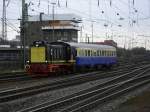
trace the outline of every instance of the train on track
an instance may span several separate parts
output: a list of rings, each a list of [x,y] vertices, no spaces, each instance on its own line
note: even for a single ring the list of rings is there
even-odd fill
[[[29,51],[30,51],[28,64],[26,65],[26,69],[27,73],[32,74],[40,75],[42,76],[50,74],[57,74],[68,73],[77,70],[85,68],[98,67],[102,66],[109,67],[117,63],[116,48],[111,46],[105,45],[88,44],[84,43],[61,42],[52,42],[50,43],[42,41],[35,41],[30,47]]]

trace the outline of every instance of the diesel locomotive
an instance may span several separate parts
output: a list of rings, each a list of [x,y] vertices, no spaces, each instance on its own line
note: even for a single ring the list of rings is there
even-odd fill
[[[71,72],[80,68],[87,67],[92,67],[105,66],[110,67],[115,64],[117,63],[116,48],[111,46],[105,45],[88,44],[84,43],[80,43],[64,42],[55,42],[49,43],[42,41],[35,41],[30,47],[29,60],[27,65],[26,66],[26,71],[30,74],[35,74],[43,76],[45,75],[52,74],[58,74]]]

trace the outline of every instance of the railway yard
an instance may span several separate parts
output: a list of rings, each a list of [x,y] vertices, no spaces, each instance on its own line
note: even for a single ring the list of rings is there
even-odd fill
[[[86,112],[110,112],[115,111],[119,112],[126,111],[125,107],[121,108],[118,108],[123,106],[121,105],[126,105],[126,109],[127,108],[128,100],[132,100],[132,99],[137,97],[143,93],[146,94],[149,89],[150,85],[150,63],[147,61],[130,62],[122,62],[118,65],[114,67],[110,70],[105,69],[98,71],[99,70],[94,71],[90,71],[86,73],[79,73],[64,75],[44,77],[40,77],[30,76],[25,73],[21,72],[11,74],[7,73],[1,75],[0,80],[0,112],[81,112],[79,111]],[[147,111],[142,112],[149,112],[148,108]]]
[[[82,0],[78,1],[74,0],[1,0],[0,7],[1,22],[0,33],[0,112],[150,112],[150,31],[150,0]]]

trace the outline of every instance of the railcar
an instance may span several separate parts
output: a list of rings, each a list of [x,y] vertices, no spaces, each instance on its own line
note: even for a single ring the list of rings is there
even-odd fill
[[[30,48],[30,58],[26,67],[26,71],[30,74],[46,75],[51,74],[60,73],[64,73],[71,72],[78,69],[78,68],[87,67],[96,67],[101,65],[102,66],[107,66],[109,67],[117,63],[116,48],[111,46],[105,45],[88,44],[84,43],[76,43],[62,42],[58,42],[46,43],[42,41],[37,41],[33,43],[33,44]]]

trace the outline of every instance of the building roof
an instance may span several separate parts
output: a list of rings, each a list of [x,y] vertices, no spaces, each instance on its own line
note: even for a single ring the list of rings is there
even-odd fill
[[[83,21],[80,19],[82,18],[74,14],[55,14],[54,17],[55,20],[67,20],[77,22],[81,23],[79,22]],[[42,20],[45,21],[53,20],[53,15],[52,14],[46,15],[48,14],[42,14]],[[28,17],[28,21],[40,21],[40,15],[32,15]]]

